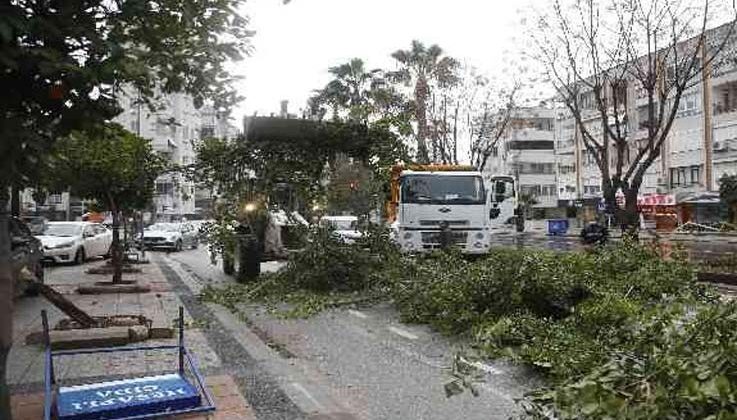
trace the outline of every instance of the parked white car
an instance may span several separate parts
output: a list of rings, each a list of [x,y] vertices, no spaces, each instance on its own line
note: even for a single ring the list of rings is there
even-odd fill
[[[109,255],[112,242],[112,232],[100,224],[87,222],[49,222],[41,235],[35,236],[42,242],[44,253],[44,260],[60,263],[70,263],[80,264],[89,258]]]
[[[332,228],[336,237],[345,243],[350,244],[355,242],[355,241],[363,236],[362,232],[358,231],[357,224],[358,224],[358,220],[356,216],[323,216],[320,220],[320,225],[326,227]]]
[[[143,243],[146,248],[167,248],[176,251],[181,251],[184,247],[197,248],[198,244],[198,232],[188,223],[156,223],[144,229],[143,236]]]

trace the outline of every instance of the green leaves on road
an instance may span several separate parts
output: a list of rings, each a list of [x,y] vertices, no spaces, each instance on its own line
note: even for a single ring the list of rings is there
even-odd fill
[[[538,371],[546,380],[546,387],[532,392],[521,402],[523,417],[572,419],[587,418],[652,419],[728,418],[737,408],[737,305],[720,302],[709,288],[695,283],[695,268],[683,259],[662,260],[654,248],[630,243],[585,253],[561,253],[520,249],[496,249],[484,258],[472,262],[452,253],[412,258],[402,256],[382,237],[370,233],[361,245],[341,246],[328,236],[315,232],[304,252],[294,255],[284,270],[259,283],[220,290],[208,289],[204,295],[236,306],[251,300],[265,300],[275,308],[287,301],[292,315],[307,315],[338,305],[340,301],[355,302],[363,292],[370,298],[392,299],[406,322],[427,323],[442,332],[468,339],[478,356],[510,359]],[[456,364],[444,389],[451,396],[468,389],[474,392],[480,373],[466,362]],[[248,295],[233,292],[239,288],[250,291]]]

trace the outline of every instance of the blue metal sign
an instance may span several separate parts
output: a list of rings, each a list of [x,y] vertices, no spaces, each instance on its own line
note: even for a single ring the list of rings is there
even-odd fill
[[[201,401],[199,393],[188,381],[178,374],[163,375],[59,388],[57,401],[58,415],[58,420],[75,420],[116,419],[146,414],[160,413],[191,408],[199,406]]]

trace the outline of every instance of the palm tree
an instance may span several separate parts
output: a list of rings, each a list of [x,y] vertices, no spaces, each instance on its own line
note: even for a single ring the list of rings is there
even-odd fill
[[[410,50],[397,50],[391,56],[401,64],[401,69],[391,74],[392,78],[398,82],[402,82],[409,86],[414,84],[415,116],[417,128],[418,161],[425,163],[429,162],[428,150],[426,140],[428,128],[427,119],[427,103],[431,88],[431,81],[441,88],[455,84],[458,80],[456,73],[459,64],[455,59],[443,55],[443,51],[436,43],[427,48],[421,41],[413,40]]]
[[[335,77],[323,89],[317,90],[311,100],[313,104],[329,106],[332,110],[334,119],[340,110],[347,110],[349,119],[365,122],[370,114],[370,103],[372,90],[379,82],[381,75],[381,70],[366,70],[363,60],[359,58],[355,58],[346,63],[329,68],[329,73]]]

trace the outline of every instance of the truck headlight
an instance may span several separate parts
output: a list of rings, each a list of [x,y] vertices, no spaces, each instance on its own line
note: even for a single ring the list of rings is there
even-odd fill
[[[478,234],[477,232],[475,236],[476,238],[476,239],[480,240],[484,238],[484,233],[482,232],[478,232]]]
[[[404,239],[407,240],[411,239],[412,237],[412,233],[410,232],[405,232],[403,236]]]
[[[52,247],[54,249],[58,249],[70,247],[74,245],[74,242],[72,241],[68,241],[70,242],[66,242],[58,244]]]
[[[478,248],[482,248],[483,246],[484,245],[480,242],[475,242],[474,245],[474,247]]]

